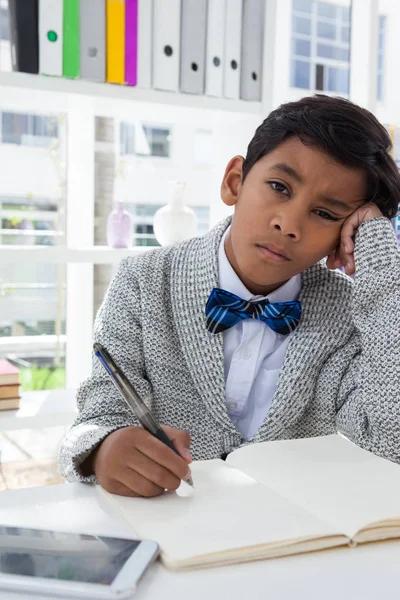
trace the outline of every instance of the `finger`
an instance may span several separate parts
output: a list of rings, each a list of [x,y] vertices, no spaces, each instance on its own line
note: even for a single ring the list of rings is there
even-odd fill
[[[175,490],[179,487],[182,480],[167,469],[135,449],[129,456],[129,462],[127,462],[128,468],[133,472],[135,472],[144,477],[162,489]]]
[[[140,495],[119,481],[113,480],[111,484],[107,486],[103,485],[102,486],[105,490],[111,493],[122,496],[133,497],[137,497]]]
[[[352,274],[352,270],[354,262],[353,253],[349,254],[345,252],[343,248],[342,247],[340,248],[341,260],[342,260],[345,272],[348,275]]]
[[[189,433],[185,431],[181,430],[177,430],[167,426],[163,426],[164,431],[165,431],[184,460],[188,463],[192,462],[192,456],[190,451],[191,437]]]
[[[343,266],[342,259],[340,253],[340,249],[336,247],[335,251],[330,254],[328,260],[327,264],[328,268],[335,269],[339,268]]]
[[[344,248],[346,253],[352,253],[354,250],[354,243],[353,239],[356,231],[360,224],[360,216],[358,211],[354,213],[346,220],[341,229],[341,244]]]
[[[152,497],[161,495],[165,490],[165,488],[156,484],[141,474],[129,468],[126,468],[123,473],[118,476],[117,482],[129,489],[132,493],[132,495],[147,497]]]
[[[355,272],[355,266],[354,255],[349,255],[346,262],[345,271],[348,276],[353,275]]]
[[[342,238],[341,243],[342,250],[344,254],[349,255],[351,255],[354,251],[354,243],[352,239],[353,238],[345,237],[347,238]]]
[[[190,470],[186,462],[171,449],[155,437],[150,435],[148,436],[143,436],[137,440],[136,449],[156,463],[164,467],[181,480],[186,480],[190,475]]]
[[[341,237],[341,241],[340,245],[342,249],[345,254],[352,254],[354,250],[354,244],[353,240],[354,230],[353,228],[347,232],[342,231]]]
[[[101,487],[107,491],[111,493],[123,496],[127,496],[132,497],[141,495],[136,491],[136,485],[132,482],[125,485],[124,481],[123,473],[121,477],[98,476],[98,481]]]
[[[327,266],[333,270],[341,268],[343,266],[341,260],[339,259],[335,259],[331,261],[331,263]]]

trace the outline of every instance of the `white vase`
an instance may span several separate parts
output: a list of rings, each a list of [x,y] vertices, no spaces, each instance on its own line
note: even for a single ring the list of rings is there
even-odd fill
[[[197,228],[197,217],[194,210],[184,205],[184,200],[183,198],[186,184],[181,182],[176,182],[173,189],[170,199],[167,205],[162,207],[155,212],[153,223],[154,233],[157,240],[161,246],[165,246],[180,242],[195,236]]]

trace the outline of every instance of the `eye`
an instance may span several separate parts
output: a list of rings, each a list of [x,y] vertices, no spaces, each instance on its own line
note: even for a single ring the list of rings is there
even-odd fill
[[[329,213],[325,211],[321,210],[316,210],[315,213],[322,218],[326,220],[334,221],[336,222],[340,220],[340,219],[333,216]]]
[[[280,182],[273,181],[269,182],[269,184],[274,191],[278,193],[282,193],[286,195],[289,195],[289,191],[287,187],[283,184]]]

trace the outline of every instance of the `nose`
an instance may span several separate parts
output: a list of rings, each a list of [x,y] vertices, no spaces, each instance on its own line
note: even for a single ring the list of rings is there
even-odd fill
[[[295,241],[299,241],[301,238],[301,221],[299,215],[297,214],[287,206],[277,214],[276,214],[272,220],[272,225],[274,229],[278,231],[283,235],[288,237]]]

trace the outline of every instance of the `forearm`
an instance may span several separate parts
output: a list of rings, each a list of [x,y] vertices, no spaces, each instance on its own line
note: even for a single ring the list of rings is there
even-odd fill
[[[80,386],[77,396],[79,416],[60,447],[59,458],[60,471],[68,481],[79,480],[92,480],[82,473],[81,466],[88,458],[95,448],[111,433],[117,429],[131,425],[138,425],[137,420],[122,398],[97,358],[93,355],[92,372],[89,378]],[[117,274],[111,284],[96,319],[94,331],[94,341],[103,344],[143,398],[149,395],[150,387],[144,376],[144,362],[142,344],[140,318],[140,293],[129,262],[125,260],[121,264]]]
[[[116,430],[121,428],[138,424],[133,415],[129,417],[122,414],[106,414],[97,418],[75,423],[66,436],[60,446],[59,453],[59,468],[60,472],[65,479],[70,482],[75,481],[95,481],[91,467],[90,458],[95,450],[99,447],[100,443],[111,433]]]
[[[400,254],[390,222],[384,219],[374,219],[364,223],[357,234],[355,255],[356,261],[356,274],[353,291],[353,317],[360,349],[350,368],[341,390],[340,409],[337,416],[338,429],[367,449],[400,462],[400,401],[399,386],[397,378],[400,371]]]

